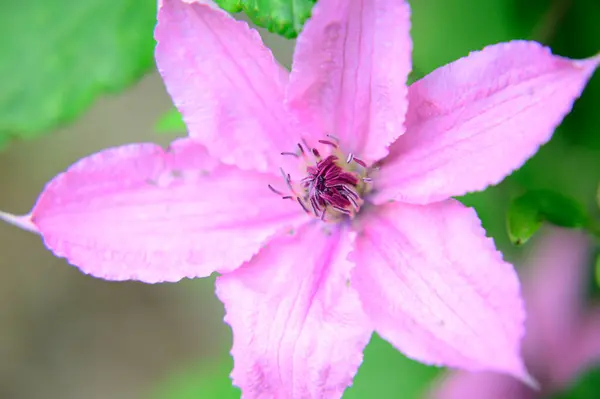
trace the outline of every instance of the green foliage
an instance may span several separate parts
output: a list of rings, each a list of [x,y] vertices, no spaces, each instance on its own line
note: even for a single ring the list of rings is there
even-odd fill
[[[217,4],[230,13],[245,12],[249,17],[257,26],[265,28],[271,32],[276,33],[289,39],[295,38],[301,30],[305,21],[310,17],[315,0],[216,0]]]
[[[157,390],[149,396],[152,399],[197,399],[201,398],[228,399],[240,399],[240,390],[234,387],[229,376],[233,366],[233,362],[231,358],[207,361],[171,378],[160,385]]]
[[[408,359],[395,350],[391,345],[374,335],[365,352],[365,359],[355,379],[353,386],[347,389],[343,397],[345,399],[400,398],[408,399],[421,397],[424,389],[427,385],[437,374],[439,369],[422,365]],[[149,398],[153,399],[193,399],[200,398],[239,399],[240,391],[232,386],[229,374],[233,366],[232,359],[228,357],[226,361],[215,361],[207,362],[178,375],[162,384],[157,389]]]
[[[174,107],[173,107],[163,114],[156,123],[154,128],[157,133],[186,133],[187,129],[182,117],[178,110]]]
[[[151,68],[154,43],[152,35],[156,12],[156,0],[3,0],[0,5],[0,99],[0,146],[11,138],[31,138],[74,118],[82,112],[101,94],[121,90]]]
[[[438,375],[440,369],[423,365],[407,358],[400,353],[388,343],[375,334],[372,338],[364,353],[365,357],[352,386],[346,390],[343,399],[401,398],[410,399],[423,397],[424,391],[432,380]]]
[[[572,199],[559,193],[548,190],[531,190],[513,200],[508,210],[507,217],[507,226],[509,236],[514,245],[519,245],[525,243],[541,227],[542,223],[546,221],[558,226],[575,228],[588,226],[590,218],[582,206]]]
[[[600,366],[587,371],[580,376],[569,388],[562,392],[550,396],[549,399],[595,399],[599,397],[600,389]]]
[[[462,0],[449,1],[445,0],[409,0],[412,10],[413,61],[416,68],[423,73],[428,73],[434,69],[456,59],[467,55],[470,51],[479,50],[487,45],[517,38],[521,36],[521,30],[516,28],[510,21],[509,15],[512,11],[507,5],[506,0],[488,0],[484,1]]]

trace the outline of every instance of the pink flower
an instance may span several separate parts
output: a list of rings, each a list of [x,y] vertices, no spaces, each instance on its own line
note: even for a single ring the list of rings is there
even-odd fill
[[[437,70],[408,88],[405,82],[411,67],[408,5],[403,1],[320,0],[298,40],[291,74],[276,63],[256,32],[211,4],[164,0],[158,15],[156,60],[168,89],[188,126],[190,138],[175,141],[166,151],[154,144],[135,144],[106,150],[80,161],[49,183],[29,216],[3,215],[6,220],[38,232],[52,251],[89,274],[109,280],[171,281],[220,273],[216,289],[234,333],[232,379],[246,398],[340,398],[362,362],[362,351],[374,330],[409,357],[427,363],[473,370],[493,370],[528,379],[519,352],[525,315],[514,268],[503,260],[482,228],[474,211],[449,198],[495,184],[520,165],[549,139],[599,63],[600,58],[576,61],[554,56],[538,43],[518,41],[491,46]]]
[[[600,307],[587,310],[583,298],[583,286],[587,277],[591,248],[590,241],[582,232],[553,229],[540,241],[525,268],[524,296],[528,312],[527,331],[523,345],[523,354],[528,368],[541,384],[541,392],[536,392],[512,377],[491,372],[472,373],[466,372],[451,372],[443,379],[429,397],[438,399],[461,399],[468,398],[491,399],[520,399],[545,397],[567,387],[587,366],[600,361]]]

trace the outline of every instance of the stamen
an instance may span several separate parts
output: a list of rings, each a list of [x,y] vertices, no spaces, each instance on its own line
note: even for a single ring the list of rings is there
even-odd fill
[[[326,136],[332,139],[338,143],[339,145],[340,139],[338,137],[331,134],[327,134]]]
[[[312,208],[315,215],[315,216],[319,217],[320,216],[319,211],[319,209],[318,205],[313,197],[310,198],[310,203]]]
[[[338,147],[338,145],[337,144],[327,140],[318,140],[318,142],[324,144],[332,146],[332,147],[337,149]]]
[[[357,193],[347,187],[347,186],[344,185],[340,187],[345,191],[343,192],[345,192],[355,199],[359,199],[360,197]]]
[[[289,189],[293,192],[294,192],[294,190],[291,184],[291,181],[290,174],[286,174],[282,167],[281,169],[280,167],[280,171]]]
[[[281,155],[303,158],[303,162],[307,162],[305,177],[299,179],[292,184],[292,177],[280,167],[280,172],[289,190],[284,194],[270,185],[268,186],[271,191],[281,196],[283,200],[295,199],[305,212],[327,222],[335,222],[346,216],[352,217],[358,212],[363,203],[361,196],[365,187],[364,182],[371,182],[372,178],[366,177],[369,171],[366,162],[355,157],[353,153],[349,153],[345,159],[340,157],[337,152],[327,155],[322,155],[317,148],[309,146],[306,139],[302,138],[294,151],[281,152]],[[340,141],[338,137],[328,134],[326,139],[317,141],[321,144],[332,147],[339,151]],[[365,169],[363,170],[344,166],[353,162]],[[314,158],[308,157],[310,153]]]
[[[357,158],[353,157],[353,161],[360,165],[361,166],[365,168],[367,167],[367,164],[363,161]]]
[[[337,207],[339,206],[332,205],[333,208],[345,214],[350,214],[350,211],[347,210],[343,208]]]
[[[360,208],[358,204],[355,199],[351,196],[346,196],[345,198],[349,200],[352,204],[356,211],[358,211]]]
[[[274,187],[269,184],[268,183],[268,188],[273,192],[276,194],[281,195],[283,195],[283,193],[276,189]]]
[[[309,213],[309,210],[307,208],[304,204],[299,197],[296,197],[297,201],[306,213]]]

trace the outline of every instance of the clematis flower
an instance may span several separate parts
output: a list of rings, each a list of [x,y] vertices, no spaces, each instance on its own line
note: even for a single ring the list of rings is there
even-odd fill
[[[542,398],[566,388],[586,368],[600,361],[600,307],[588,308],[584,300],[584,291],[592,247],[589,239],[581,232],[552,228],[539,242],[530,258],[524,266],[524,297],[528,312],[527,331],[523,344],[523,355],[528,368],[540,383],[541,391],[535,391],[513,378],[493,372],[470,373],[466,372],[453,372],[446,375],[430,394],[430,398],[445,399],[479,398],[484,399],[525,399]]]
[[[105,150],[77,162],[47,185],[28,216],[3,215],[3,219],[41,234],[46,247],[86,273],[109,280],[137,280],[151,283],[207,276],[217,271],[216,293],[226,307],[226,321],[233,329],[234,384],[241,387],[244,398],[339,398],[356,373],[370,335],[374,330],[406,355],[421,362],[473,370],[492,370],[528,379],[519,351],[525,317],[517,275],[486,236],[475,212],[450,198],[495,184],[526,161],[550,137],[598,65],[600,57],[574,61],[553,55],[538,43],[521,41],[492,45],[437,70],[408,88],[405,81],[411,68],[408,3],[396,0],[319,0],[297,41],[291,74],[278,65],[257,32],[208,2],[164,0],[158,11],[156,61],[165,83],[188,128],[189,137],[175,141],[166,151],[154,144],[135,144]]]

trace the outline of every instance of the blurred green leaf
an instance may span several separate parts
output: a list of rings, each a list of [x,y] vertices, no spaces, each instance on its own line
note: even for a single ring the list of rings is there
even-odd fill
[[[406,399],[420,398],[440,371],[440,369],[423,365],[407,358],[378,336],[374,334],[364,353],[365,357],[352,386],[346,390],[343,399],[401,398]]]
[[[600,251],[597,250],[594,257],[593,272],[593,277],[589,279],[591,282],[591,286],[588,290],[590,295],[589,296],[596,300],[600,299]]]
[[[229,357],[225,360],[221,359],[207,362],[174,376],[168,380],[162,383],[150,397],[152,399],[197,399],[201,398],[212,399],[240,399],[240,390],[234,387],[229,376],[233,366],[233,360]]]
[[[582,374],[572,385],[571,387],[562,392],[549,396],[549,399],[596,399],[599,397],[600,389],[600,367],[595,367]]]
[[[216,0],[217,4],[230,13],[235,13],[243,11],[257,26],[265,28],[269,31],[290,39],[296,37],[301,30],[305,21],[310,17],[312,8],[316,0]]]
[[[0,6],[0,115],[0,145],[10,138],[30,138],[72,119],[82,112],[102,93],[119,91],[136,80],[153,65],[153,52],[154,42],[152,34],[156,16],[156,1],[150,0],[3,0]]]
[[[516,246],[527,242],[540,227],[545,220],[555,225],[563,227],[586,227],[589,223],[590,218],[582,206],[572,199],[556,192],[548,190],[531,190],[512,201],[507,212],[507,223],[508,233],[511,240]]]
[[[351,387],[347,389],[343,397],[345,399],[402,398],[406,399],[419,398],[428,387],[433,378],[439,373],[439,369],[422,365],[406,358],[385,341],[375,335],[365,350],[365,359]],[[233,365],[231,358],[224,361],[205,363],[176,376],[161,384],[149,398],[154,399],[195,399],[200,398],[239,399],[240,395],[239,389],[233,387],[229,375]]]
[[[459,58],[467,55],[470,51],[479,50],[487,45],[516,38],[522,36],[522,30],[515,27],[510,17],[512,13],[506,0],[488,0],[484,1],[462,0],[411,0],[410,2],[412,10],[412,28],[411,32],[414,43],[413,58],[414,64],[421,72],[428,73],[433,69]]]
[[[161,116],[155,125],[155,131],[159,133],[186,133],[187,129],[181,115],[177,109],[173,107]]]

